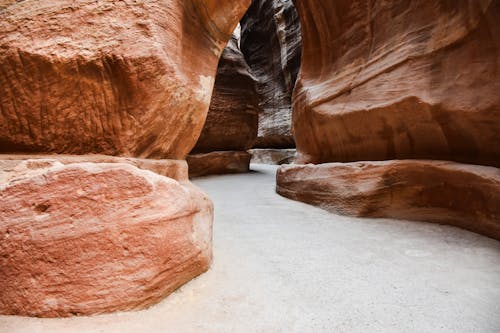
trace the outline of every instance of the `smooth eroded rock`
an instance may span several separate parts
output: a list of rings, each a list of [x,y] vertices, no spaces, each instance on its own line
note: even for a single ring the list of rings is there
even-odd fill
[[[252,156],[251,163],[266,164],[273,165],[290,164],[294,162],[296,153],[296,149],[252,149],[248,152],[250,152]]]
[[[500,169],[493,167],[469,165],[451,162],[423,160],[403,160],[395,161],[340,163],[331,163],[316,165],[284,165],[279,168],[277,174],[277,192],[285,197],[315,205],[335,213],[366,217],[382,217],[433,222],[453,225],[495,238],[500,240]]]
[[[296,146],[291,131],[291,109],[292,93],[300,66],[301,50],[301,35],[299,19],[292,1],[280,0],[253,0],[251,5],[241,21],[242,31],[241,47],[247,61],[257,81],[257,90],[262,111],[259,117],[259,130],[255,147],[262,148],[288,148]]]
[[[239,34],[234,34],[223,52],[218,66],[214,89],[206,121],[201,134],[191,153],[206,153],[214,151],[222,151],[237,150],[244,151],[251,148],[257,136],[259,107],[255,87],[255,80],[239,48]]]
[[[0,152],[49,152],[73,154],[95,153],[138,157],[183,159],[196,143],[206,116],[211,96],[219,56],[250,1],[246,0],[162,0],[144,1],[84,0],[80,1],[64,0],[48,1],[26,0],[14,3],[4,1],[0,9]]]
[[[218,174],[243,173],[248,172],[251,156],[248,152],[238,151],[217,151],[208,153],[188,155],[187,160],[189,167],[189,177],[195,177]]]
[[[124,163],[132,165],[140,169],[148,170],[163,176],[174,179],[181,182],[188,180],[188,167],[185,160],[172,160],[166,159],[162,160],[134,158],[128,157],[120,157],[94,154],[84,155],[69,155],[49,154],[45,155],[41,154],[31,154],[27,155],[19,154],[0,154],[0,175],[3,174],[15,177],[20,170],[18,166],[21,168],[26,165],[25,160],[55,160],[63,164],[88,163]],[[0,183],[7,181],[0,178]]]
[[[500,157],[500,50],[500,2],[493,0],[466,0],[462,1],[430,0],[401,1],[327,0],[322,1],[300,0],[296,4],[302,24],[303,49],[301,70],[294,95],[293,127],[300,162],[321,163],[414,158],[452,160],[476,164],[499,165]]]
[[[66,165],[54,160],[26,160],[16,167],[18,172],[0,185],[0,288],[0,314],[52,317],[99,313],[125,310],[142,309],[154,304],[186,282],[207,270],[211,261],[211,244],[213,209],[210,201],[202,192],[187,182],[182,183],[127,164],[117,163],[81,163]]]

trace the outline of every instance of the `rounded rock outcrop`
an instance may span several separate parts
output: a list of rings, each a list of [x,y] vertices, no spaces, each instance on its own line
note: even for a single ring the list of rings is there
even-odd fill
[[[142,309],[155,303],[185,283],[208,269],[212,257],[211,247],[213,210],[211,202],[203,193],[187,181],[181,182],[124,163],[79,163],[64,165],[54,159],[26,160],[0,175],[5,180],[0,186],[0,255],[0,314],[50,317],[93,314],[125,310]]]

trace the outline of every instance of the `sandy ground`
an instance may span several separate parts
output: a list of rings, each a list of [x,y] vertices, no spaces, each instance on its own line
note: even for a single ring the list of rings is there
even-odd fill
[[[387,220],[360,219],[337,216],[307,205],[282,198],[274,193],[274,167],[253,164],[254,173],[240,175],[217,176],[198,179],[195,183],[208,192],[215,204],[214,250],[215,260],[210,271],[184,286],[161,303],[145,311],[63,319],[47,319],[0,316],[0,332],[16,333],[93,332],[139,333],[158,332],[438,332],[500,332],[500,242],[456,228],[422,223]]]

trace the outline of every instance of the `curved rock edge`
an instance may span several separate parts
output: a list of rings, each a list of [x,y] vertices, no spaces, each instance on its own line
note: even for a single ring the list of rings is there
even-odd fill
[[[399,219],[430,222],[455,226],[475,232],[495,239],[500,240],[500,168],[465,164],[446,161],[420,160],[392,160],[346,163],[328,163],[316,165],[282,165],[277,172],[277,193],[287,198],[318,206],[330,212],[359,217],[394,218]]]

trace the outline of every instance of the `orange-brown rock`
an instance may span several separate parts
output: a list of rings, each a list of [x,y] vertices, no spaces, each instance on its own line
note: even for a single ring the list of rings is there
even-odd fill
[[[189,167],[189,177],[196,177],[219,174],[244,173],[249,171],[249,169],[251,154],[245,151],[217,151],[208,153],[188,155],[187,160]]]
[[[142,157],[183,159],[196,143],[208,110],[218,59],[226,43],[250,1],[209,0],[97,1],[84,0],[80,1],[65,0],[47,1],[27,0],[20,2],[7,1],[0,9],[0,152],[32,151],[77,154],[90,153]]]
[[[40,159],[45,160],[55,160],[63,164],[88,163],[124,163],[129,164],[141,169],[148,170],[163,176],[174,179],[181,182],[188,180],[188,167],[185,160],[167,160],[145,159],[126,157],[120,157],[94,154],[86,155],[66,155],[52,154],[48,155],[38,154],[39,155],[32,154],[28,155],[16,154],[10,155],[4,154],[0,154],[0,172],[6,173],[11,171],[14,176],[17,174],[16,167],[20,165],[24,165],[25,160],[36,160]],[[0,177],[0,183],[7,182]]]
[[[257,136],[259,106],[255,86],[255,80],[239,48],[239,35],[235,33],[224,50],[218,66],[214,89],[206,121],[200,136],[191,153],[206,153],[214,151],[245,151],[252,146]]]
[[[369,1],[361,0],[295,0],[302,24],[303,49],[301,70],[294,96],[293,127],[301,162],[323,163],[341,161],[400,159],[408,158],[441,159],[492,165],[500,165],[500,24],[500,2],[493,0],[470,0],[458,1],[436,0]]]
[[[12,4],[16,3],[18,1],[16,0],[0,0],[0,10],[1,10]]]
[[[450,162],[423,160],[403,160],[395,161],[340,163],[329,163],[318,165],[295,165],[281,166],[277,174],[277,192],[286,197],[315,205],[335,213],[367,217],[385,217],[433,222],[453,225],[483,234],[500,240],[500,170],[494,167],[470,165]]]
[[[183,183],[123,163],[81,163],[64,165],[54,160],[26,160],[9,171],[8,181],[0,185],[0,314],[8,314],[51,317],[99,313],[122,310],[141,309],[155,303],[189,280],[207,270],[211,261],[212,205],[205,195],[187,182]]]

